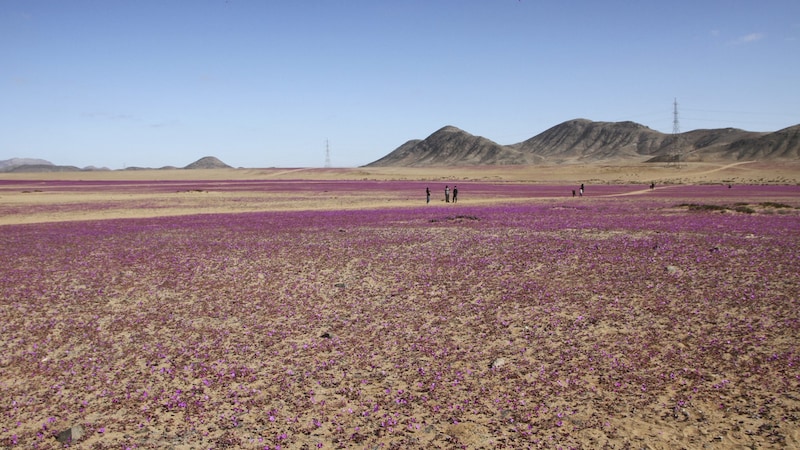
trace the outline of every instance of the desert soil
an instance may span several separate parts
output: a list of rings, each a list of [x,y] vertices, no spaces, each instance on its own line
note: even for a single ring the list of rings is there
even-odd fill
[[[416,422],[404,423],[406,439],[399,442],[395,434],[398,430],[359,436],[355,444],[332,440],[330,436],[339,435],[331,421],[316,426],[317,412],[338,417],[352,414],[353,393],[368,381],[363,396],[404,401],[403,393],[413,391],[414,386],[401,384],[401,389],[389,392],[376,388],[377,371],[391,375],[400,365],[413,363],[395,354],[389,342],[376,346],[399,359],[392,364],[378,361],[377,369],[348,375],[347,371],[341,373],[334,360],[339,358],[353,364],[352,355],[365,352],[364,343],[348,342],[346,326],[373,333],[377,340],[386,332],[379,329],[382,323],[391,321],[391,302],[403,305],[404,310],[397,309],[397,315],[416,308],[426,311],[419,324],[412,324],[415,331],[392,330],[394,338],[410,335],[410,345],[417,341],[418,333],[447,336],[461,353],[477,352],[484,356],[481,367],[472,367],[454,355],[427,356],[423,363],[430,367],[438,367],[444,357],[456,378],[475,370],[490,377],[502,386],[491,388],[498,398],[486,399],[486,405],[502,400],[523,409],[521,399],[511,388],[530,378],[536,378],[535,368],[542,366],[555,373],[560,370],[556,355],[569,354],[569,348],[585,349],[602,347],[604,339],[614,337],[625,350],[633,351],[637,339],[651,340],[661,346],[674,347],[674,354],[698,357],[697,352],[683,343],[696,339],[693,333],[706,337],[710,346],[727,347],[733,344],[716,342],[711,324],[695,331],[664,315],[659,323],[650,323],[632,309],[613,311],[597,320],[585,322],[576,305],[562,305],[555,309],[550,321],[533,324],[525,314],[510,310],[487,312],[488,317],[468,316],[449,321],[438,316],[430,305],[425,304],[429,292],[403,292],[382,283],[379,274],[364,275],[359,264],[368,259],[368,254],[359,260],[345,261],[341,273],[321,271],[313,284],[326,286],[331,304],[319,307],[319,313],[328,315],[324,326],[296,325],[287,317],[264,319],[262,325],[279,330],[289,339],[280,346],[277,337],[260,337],[281,352],[274,357],[285,362],[319,347],[329,356],[331,366],[319,370],[329,378],[331,385],[319,384],[309,404],[314,411],[302,416],[306,420],[282,448],[312,448],[319,443],[320,448],[365,448],[362,443],[369,443],[371,448],[493,448],[558,448],[557,439],[582,448],[649,448],[656,449],[679,448],[787,448],[800,445],[799,415],[800,411],[800,393],[783,391],[770,386],[797,385],[800,371],[794,374],[795,379],[769,379],[768,368],[752,368],[753,372],[767,378],[766,382],[752,374],[753,386],[744,375],[735,386],[716,374],[700,375],[696,368],[682,366],[677,372],[687,386],[719,386],[719,399],[707,398],[690,400],[691,394],[671,392],[645,392],[645,387],[629,386],[614,393],[613,380],[600,377],[580,380],[580,390],[570,383],[570,373],[564,373],[552,385],[538,388],[543,392],[581,393],[584,397],[550,398],[537,425],[557,430],[549,439],[532,440],[537,434],[533,430],[529,441],[507,430],[498,433],[494,419],[486,421],[484,412],[462,413],[459,420],[437,423],[424,422],[443,415],[421,416],[423,423],[419,428]],[[351,181],[367,182],[414,181],[435,186],[438,198],[440,185],[447,183],[496,183],[510,186],[535,184],[564,186],[563,197],[557,202],[570,201],[568,193],[582,183],[592,186],[601,185],[634,185],[622,193],[606,196],[601,200],[627,202],[648,195],[651,181],[664,192],[677,185],[709,185],[723,188],[727,185],[800,184],[800,163],[768,164],[757,162],[742,162],[731,164],[688,164],[681,166],[660,165],[608,166],[453,168],[399,169],[394,168],[314,169],[270,169],[130,171],[41,174],[0,174],[0,228],[7,242],[14,242],[13,231],[28,233],[29,229],[59,222],[79,224],[83,221],[103,221],[107,219],[131,219],[264,212],[338,211],[349,210],[354,212],[401,207],[420,207],[421,199],[389,190],[364,192],[356,190],[331,192],[311,188],[317,183],[328,181],[344,182]],[[267,443],[239,436],[243,428],[221,429],[218,425],[193,428],[190,433],[182,428],[183,413],[171,411],[148,411],[147,424],[142,424],[142,416],[122,414],[125,409],[111,409],[76,418],[61,417],[54,413],[56,406],[69,409],[71,405],[48,401],[47,388],[41,388],[27,396],[19,393],[28,381],[48,378],[45,367],[57,365],[66,367],[72,355],[66,356],[62,353],[38,354],[34,343],[12,330],[4,328],[0,349],[5,348],[9,353],[0,356],[0,398],[4,392],[15,392],[15,400],[0,405],[0,448],[23,448],[15,445],[18,430],[31,442],[37,442],[40,448],[62,448],[55,440],[35,439],[33,435],[57,432],[73,425],[85,425],[92,435],[78,443],[89,448],[120,448],[105,443],[138,442],[137,448],[267,448],[274,448],[285,439],[276,433]],[[116,293],[102,311],[92,312],[106,322],[127,325],[126,318],[152,312],[157,317],[181,318],[187,323],[197,320],[196,327],[229,331],[245,329],[236,317],[216,318],[212,312],[201,311],[209,317],[193,317],[195,309],[207,307],[201,302],[193,303],[192,298],[204,298],[203,292],[193,290],[170,278],[170,274],[148,274],[142,279],[133,276],[138,269],[133,267],[112,276],[129,284],[103,288]],[[765,315],[762,323],[750,316],[760,306],[722,311],[721,306],[711,305],[722,313],[712,320],[739,325],[747,323],[774,331],[774,335],[748,336],[748,339],[768,341],[786,351],[774,357],[795,361],[799,340],[774,324],[784,321],[796,324],[796,304],[788,314],[793,316]],[[455,234],[464,220],[463,232],[476,242],[490,242],[490,238],[471,228],[470,217],[442,216],[439,228],[431,226],[432,241],[446,248],[458,248]],[[753,273],[753,279],[746,282],[748,289],[757,290],[771,285],[770,298],[787,298],[790,304],[800,296],[797,274],[788,274],[781,280],[773,280],[768,273]],[[337,296],[350,289],[380,294],[387,307],[364,311],[358,323],[337,322],[339,315],[346,316],[355,303],[341,302]],[[777,249],[767,244],[778,239],[776,231],[773,236],[736,236],[731,242],[743,242],[743,248],[713,248],[713,252],[722,252],[747,267],[748,238],[771,251],[796,255],[796,240]],[[465,206],[476,207],[503,204],[550,204],[555,216],[560,207],[552,198],[515,197],[508,188],[509,194],[498,194],[481,198],[465,198]],[[588,247],[619,238],[613,231],[565,229],[551,232],[554,240],[560,242],[569,250],[570,240],[576,237]],[[294,401],[280,384],[261,379],[251,386],[259,404],[278,405],[289,410]],[[165,378],[164,370],[188,371],[194,366],[192,361],[183,361],[181,367],[170,361],[143,363],[130,353],[118,355],[120,361],[134,361],[130,366],[131,374],[151,373]],[[294,267],[279,284],[287,293],[296,294],[288,284],[306,281],[306,267],[324,262],[325,254],[315,262],[301,261],[306,248],[287,250],[293,259],[285,263]],[[531,342],[535,337],[550,353],[540,353],[543,362],[523,367],[519,362],[527,357],[502,354],[502,349],[520,342]],[[700,288],[713,283],[715,272],[690,273],[684,268],[658,266],[658,277],[666,276]],[[458,340],[463,338],[474,347],[469,328],[460,325],[459,321],[482,325],[491,324],[484,332],[498,339],[491,341],[492,351],[461,347]],[[274,181],[302,187],[277,193],[266,189],[231,189],[239,181],[265,182]],[[241,416],[252,429],[273,430],[271,412],[248,411]],[[145,330],[127,328],[117,337],[132,349],[142,346],[132,336],[158,334],[157,327],[148,325]],[[18,314],[35,314],[36,298],[28,305],[0,303],[0,313],[16,319]],[[791,203],[791,208],[770,214],[786,222],[797,221],[800,198],[782,198],[769,200]],[[50,288],[61,291],[66,298],[76,293],[91,296],[88,287],[74,280],[67,284]],[[735,362],[740,356],[726,352],[720,361],[712,361],[712,357],[698,356],[710,366],[719,363],[738,376]],[[405,235],[401,229],[383,230],[378,226],[364,229],[371,240],[385,236],[395,239]],[[488,296],[500,291],[489,289],[498,280],[476,280],[471,284],[460,284]],[[67,325],[60,324],[49,334],[45,322],[41,328],[52,346],[69,332]],[[629,237],[631,243],[668,241],[667,236],[643,231],[642,235]],[[551,275],[580,274],[579,268],[557,262]],[[251,337],[236,336],[232,334],[212,338],[227,342],[233,339],[245,349]],[[328,245],[326,236],[310,236],[308,249]],[[605,302],[603,295],[592,294],[587,289],[586,303],[591,306]],[[607,274],[599,272],[585,279],[601,287]],[[511,407],[498,413],[497,421],[514,419],[515,414]],[[415,249],[398,245],[399,252],[411,259],[419,255]],[[615,280],[625,278],[624,267],[610,265]],[[526,261],[532,274],[547,271],[544,265]],[[345,240],[351,236],[342,228],[331,233],[330,238]],[[74,347],[74,353],[90,354],[94,351],[82,342]],[[450,301],[445,288],[433,296],[442,304]],[[377,268],[387,281],[394,275],[391,266]],[[739,283],[736,274],[728,274],[722,283],[733,286]],[[226,403],[222,392],[212,388],[212,401]],[[761,264],[769,261],[770,255],[763,253],[749,256]],[[281,265],[266,253],[259,256],[265,265]],[[176,300],[182,306],[169,313],[162,305]],[[639,296],[628,293],[641,308],[652,308]],[[116,379],[119,386],[132,386],[142,380]],[[681,310],[681,300],[676,296],[667,307]],[[18,268],[0,274],[6,280],[13,280]],[[513,273],[492,267],[500,273],[508,273],[510,285],[518,282]],[[38,409],[49,411],[45,416],[18,412]],[[17,360],[31,362],[24,370],[10,363]],[[93,259],[104,257],[95,249],[84,249]],[[456,316],[457,307],[449,302],[443,309]],[[73,322],[87,311],[73,311],[74,316],[63,320]],[[511,229],[510,233],[535,233],[522,227]],[[558,289],[556,280],[544,278],[540,284],[553,283],[553,291]],[[93,385],[92,380],[75,380],[76,386]],[[69,392],[72,387],[61,382],[61,389],[76,397],[79,393]],[[345,356],[333,345],[351,346]],[[255,285],[270,275],[258,273],[259,280],[249,280]],[[633,321],[613,322],[627,313]],[[52,189],[52,182],[64,182],[64,188]],[[651,374],[653,384],[666,383],[657,376]],[[227,269],[221,269],[213,276],[223,279]],[[680,342],[665,342],[665,336],[675,336]],[[479,381],[471,381],[471,389],[481,389]],[[250,262],[242,260],[232,263],[249,267]],[[567,290],[581,291],[579,284],[569,286]],[[452,286],[446,276],[439,286]],[[369,420],[361,418],[352,423],[369,424]],[[114,189],[107,190],[105,182],[114,182]],[[175,233],[177,238],[195,239],[195,234],[188,237]],[[695,236],[675,236],[690,242]],[[274,366],[268,361],[260,361],[264,368]],[[300,383],[305,375],[291,374]],[[227,257],[221,253],[211,253],[212,258]],[[166,347],[174,351],[175,342],[167,342]],[[223,422],[210,416],[208,424]],[[85,323],[87,336],[95,331]],[[522,261],[500,261],[511,266]],[[682,214],[679,210],[671,211],[667,208],[667,214]],[[233,381],[224,381],[230,388],[234,392]],[[65,361],[53,361],[54,355],[59,355]],[[736,222],[729,211],[725,219]],[[158,279],[161,284],[142,285]],[[97,326],[97,332],[113,333]],[[312,317],[314,310],[302,313],[308,317]],[[17,347],[27,349],[24,353],[15,352]],[[622,365],[632,363],[621,356]],[[638,280],[629,280],[631,286],[637,286]],[[459,300],[467,303],[476,301],[470,298]],[[650,402],[652,398],[659,399],[660,405]],[[377,314],[383,314],[379,321],[373,322]],[[46,277],[56,272],[43,270]],[[609,419],[597,419],[610,412]],[[659,348],[648,350],[661,355]],[[15,286],[6,286],[11,291],[17,292]],[[100,305],[102,299],[98,296],[94,302]],[[206,348],[212,354],[220,349]],[[114,374],[125,373],[114,367]],[[698,317],[706,312],[694,310]],[[663,331],[661,335],[653,334],[656,329]],[[221,290],[215,293],[224,296],[226,291]],[[633,247],[631,251],[648,251]],[[21,404],[17,399],[23,399],[29,403]],[[282,421],[289,421],[288,417],[278,417]],[[169,243],[180,251],[180,245]],[[638,363],[647,368],[647,361]],[[63,308],[73,308],[65,302]],[[58,314],[57,309],[46,314]],[[235,414],[229,408],[225,414]],[[201,218],[190,219],[205,223]],[[108,427],[97,425],[108,422]],[[300,438],[303,432],[309,438]],[[782,260],[782,267],[789,263]]]

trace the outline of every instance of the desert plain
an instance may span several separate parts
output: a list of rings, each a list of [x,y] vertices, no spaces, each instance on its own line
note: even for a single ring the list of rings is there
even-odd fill
[[[614,166],[484,167],[123,171],[0,175],[0,448],[172,448],[176,449],[489,448],[799,448],[800,439],[800,164],[742,162]],[[458,203],[444,203],[443,186],[459,186]],[[572,195],[584,183],[585,196]]]

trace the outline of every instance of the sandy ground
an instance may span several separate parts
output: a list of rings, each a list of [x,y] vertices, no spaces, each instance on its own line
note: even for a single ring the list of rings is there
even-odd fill
[[[674,184],[719,183],[758,184],[770,183],[785,184],[800,184],[800,161],[761,162],[743,161],[742,162],[659,164],[606,165],[599,164],[583,165],[489,166],[402,168],[286,168],[195,170],[142,170],[52,173],[0,173],[0,180],[245,180],[281,179],[316,180],[443,180],[510,181],[557,184],[594,183],[641,183]]]
[[[388,192],[353,193],[347,196],[318,194],[304,195],[301,199],[289,198],[283,193],[266,192],[262,190],[242,191],[210,190],[199,192],[191,188],[191,183],[199,181],[225,183],[244,180],[263,181],[273,180],[342,181],[411,181],[452,182],[463,181],[562,185],[569,186],[605,184],[639,184],[648,185],[652,182],[659,186],[677,184],[800,184],[800,162],[765,163],[759,162],[738,162],[734,163],[688,163],[680,165],[644,164],[621,166],[595,165],[449,167],[411,168],[286,168],[195,170],[149,170],[8,174],[0,174],[0,225],[59,221],[172,216],[202,213],[226,213],[280,210],[358,209],[391,206],[416,206],[420,200],[416,198],[400,198]],[[55,181],[78,182],[140,182],[186,181],[186,189],[167,192],[151,192],[132,189],[125,192],[86,188],[78,190],[40,190],[41,183]],[[483,202],[496,202],[501,199],[494,197]],[[482,200],[472,199],[472,203],[477,205]]]

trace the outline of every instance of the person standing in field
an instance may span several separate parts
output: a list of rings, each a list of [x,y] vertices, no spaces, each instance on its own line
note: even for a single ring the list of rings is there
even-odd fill
[[[583,183],[580,185],[579,194],[582,198],[584,191],[584,185]]]
[[[449,187],[450,186],[446,185],[444,190],[445,196],[445,202],[447,203],[451,202],[450,201],[449,193],[450,195]]]
[[[427,205],[430,201],[430,191],[429,187],[426,187],[426,203]]]
[[[457,186],[454,185],[454,187],[452,193],[453,194],[452,197],[453,203],[455,203],[457,202],[457,198],[458,192]]]

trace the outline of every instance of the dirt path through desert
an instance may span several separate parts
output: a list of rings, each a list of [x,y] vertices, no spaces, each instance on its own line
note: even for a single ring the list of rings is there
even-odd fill
[[[307,171],[309,169],[305,168],[295,168],[297,169],[293,169],[285,170],[269,174],[266,178],[274,178],[291,173]]]
[[[706,175],[718,172],[742,165],[749,164],[756,162],[757,161],[742,161],[738,162],[729,164],[705,171],[697,173],[693,175]]]
[[[757,161],[743,161],[735,163],[727,164],[715,168],[694,173],[691,174],[691,178],[696,179],[699,177],[705,176],[710,174],[722,172],[738,166],[755,163]],[[679,185],[668,185],[666,186],[659,186],[652,189],[647,188],[635,191],[623,193],[605,195],[600,197],[614,197],[629,196],[642,195],[656,190],[671,189]]]
[[[615,194],[602,195],[596,197],[602,197],[606,198],[626,196],[641,195],[658,190],[671,189],[677,187],[677,185],[673,185],[671,186],[666,186],[656,187],[653,189],[647,188],[635,191]]]

